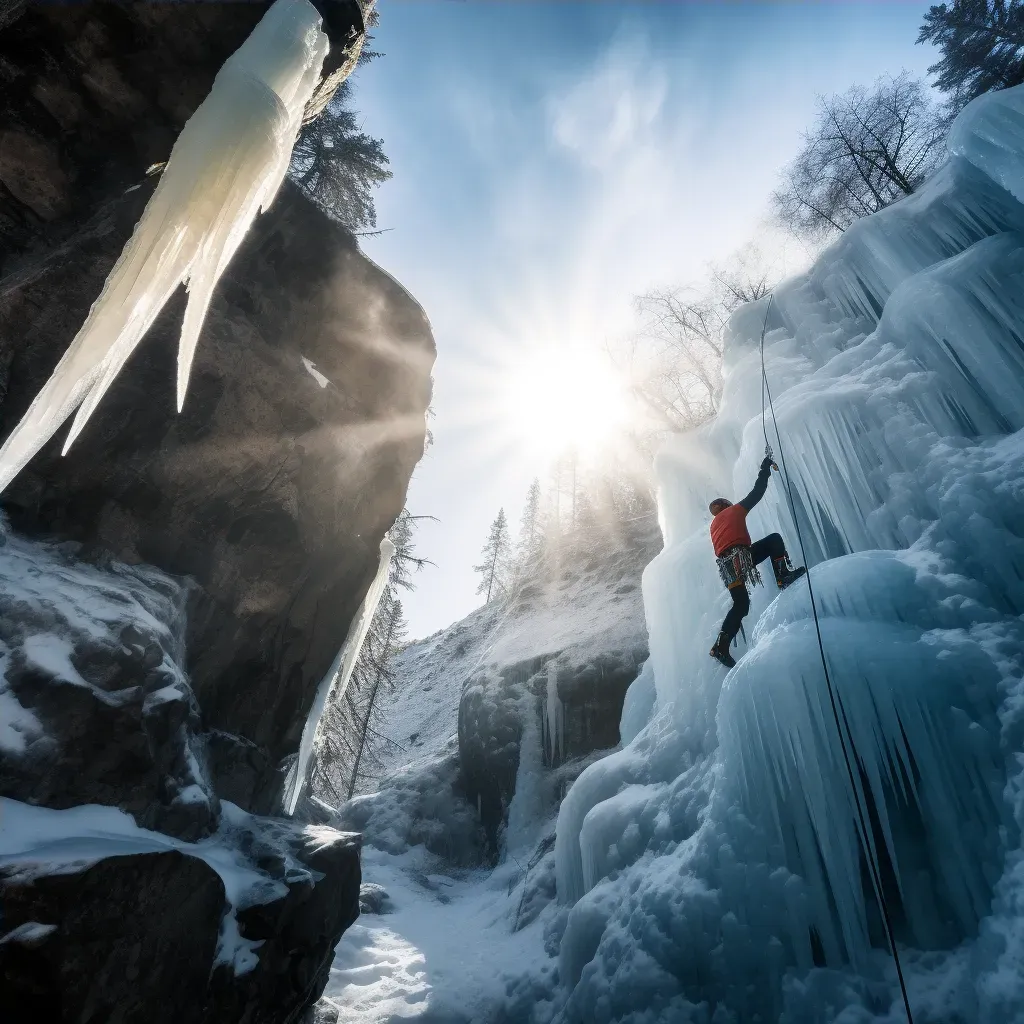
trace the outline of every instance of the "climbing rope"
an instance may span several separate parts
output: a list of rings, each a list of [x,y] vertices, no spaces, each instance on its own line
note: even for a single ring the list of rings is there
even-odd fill
[[[764,354],[764,344],[767,322],[774,296],[769,296],[760,340],[762,424],[766,447],[766,456],[772,459],[772,449],[767,435],[765,397],[768,402],[767,408],[771,414],[781,461],[784,489],[795,527],[803,564],[809,568],[805,573],[821,662],[830,702],[840,742],[856,810],[860,834],[873,886],[881,913],[889,947],[895,966],[908,1024],[913,1024],[913,1017],[887,902],[883,892],[880,869],[870,841],[867,810],[862,806],[860,791],[856,783],[851,752],[855,755],[853,740],[842,704],[832,683],[825,654],[809,565],[794,501],[783,448],[766,373]],[[779,472],[779,467],[773,462],[771,467]]]

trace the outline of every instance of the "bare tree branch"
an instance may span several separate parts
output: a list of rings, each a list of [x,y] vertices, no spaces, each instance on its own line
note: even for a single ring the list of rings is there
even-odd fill
[[[923,83],[904,72],[895,78],[881,78],[870,91],[859,85],[838,96],[819,97],[816,122],[804,136],[804,148],[784,172],[782,184],[772,198],[777,217],[794,233],[814,238],[848,228],[854,221],[916,191],[942,158],[943,119],[937,107],[928,97]]]

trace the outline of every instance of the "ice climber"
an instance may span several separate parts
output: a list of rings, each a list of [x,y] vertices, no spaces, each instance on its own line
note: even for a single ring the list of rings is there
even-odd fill
[[[771,455],[766,455],[753,488],[737,505],[724,498],[717,498],[710,502],[709,509],[713,517],[710,527],[711,537],[721,576],[732,598],[733,604],[724,621],[710,655],[730,669],[736,663],[728,651],[750,607],[750,602],[746,584],[761,584],[761,579],[756,566],[769,557],[779,589],[783,589],[805,574],[806,567],[792,568],[782,537],[777,532],[752,543],[746,524],[746,516],[764,496],[772,466]]]

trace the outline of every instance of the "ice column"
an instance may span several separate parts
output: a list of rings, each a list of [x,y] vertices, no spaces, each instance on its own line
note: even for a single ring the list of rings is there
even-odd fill
[[[241,47],[223,64],[211,91],[186,124],[174,145],[158,186],[80,331],[17,427],[0,450],[0,491],[5,487],[77,408],[78,412],[64,446],[66,452],[125,363],[180,282],[187,285],[188,301],[181,332],[177,378],[177,406],[181,410],[197,340],[215,285],[258,212],[267,210],[284,178],[306,105],[318,83],[328,46],[317,11],[305,0],[277,0]]]
[[[391,560],[395,550],[394,544],[386,537],[380,543],[380,557],[377,573],[350,627],[344,643],[332,665],[320,683],[302,733],[297,760],[289,774],[284,797],[284,806],[287,814],[294,813],[303,786],[321,717],[329,695],[337,689],[339,699],[344,696],[364,641],[387,584]]]
[[[555,766],[560,763],[564,753],[564,709],[558,693],[557,680],[558,675],[556,660],[550,660],[547,667],[545,708],[547,749],[546,753],[549,765]]]

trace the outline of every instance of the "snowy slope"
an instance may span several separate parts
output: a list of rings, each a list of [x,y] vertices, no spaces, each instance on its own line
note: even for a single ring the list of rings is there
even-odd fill
[[[640,589],[641,568],[655,549],[656,523],[650,521],[642,548],[623,550],[591,569],[578,568],[527,592],[512,604],[483,606],[456,624],[407,648],[397,660],[397,685],[384,728],[397,747],[390,752],[378,793],[356,798],[342,809],[343,825],[364,832],[363,879],[384,887],[389,897],[383,915],[364,914],[339,945],[325,997],[341,1011],[341,1019],[375,1024],[409,1018],[441,1024],[472,1024],[492,1019],[506,1003],[509,987],[526,986],[526,1003],[544,1002],[554,990],[555,947],[545,937],[560,910],[554,904],[553,815],[523,823],[524,836],[494,869],[480,867],[485,848],[476,807],[460,797],[458,712],[465,682],[485,668],[497,671],[534,659],[559,657],[562,665],[584,664],[604,651],[646,649],[646,631]],[[544,774],[548,808],[557,807],[557,794],[590,758]],[[541,765],[530,762],[521,773],[541,772]]]
[[[494,603],[482,607],[446,629],[405,649],[396,661],[396,692],[387,714],[385,733],[399,748],[388,754],[384,774],[439,752],[456,732],[459,703],[464,683],[480,668],[501,669],[534,658],[561,654],[568,661],[583,662],[596,652],[646,647],[647,635],[639,577],[648,555],[646,551],[624,552],[609,562],[586,571],[571,573],[537,586],[536,592],[509,605]]]

